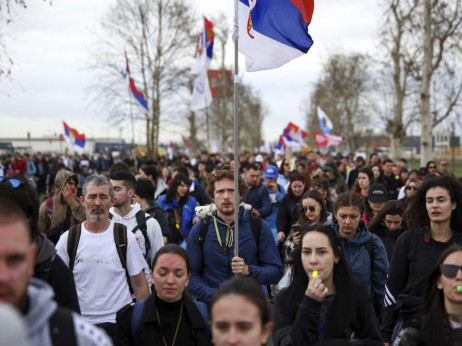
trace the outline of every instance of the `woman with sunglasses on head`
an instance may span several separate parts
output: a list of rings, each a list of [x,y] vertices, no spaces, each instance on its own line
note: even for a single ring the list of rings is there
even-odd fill
[[[297,247],[294,268],[294,277],[288,288],[284,289],[276,298],[275,305],[275,330],[273,334],[274,345],[320,345],[325,344],[346,345],[352,344],[359,345],[383,345],[380,336],[374,310],[367,289],[357,284],[349,269],[336,233],[331,227],[316,224],[309,227],[304,227],[299,247]]]
[[[239,346],[255,346],[266,345],[267,340],[273,327],[270,311],[266,298],[259,284],[254,278],[246,277],[237,277],[228,280],[222,283],[214,295],[210,304],[211,326],[213,338],[212,341],[215,346],[226,346],[230,345]]]
[[[386,286],[385,306],[383,312],[381,329],[382,337],[388,346],[394,340],[399,332],[415,314],[421,305],[421,299],[423,295],[428,274],[442,252],[454,243],[462,244],[461,226],[462,222],[462,183],[448,176],[440,177],[432,175],[425,178],[420,189],[404,214],[404,219],[410,230],[402,234],[398,240],[391,261]]]
[[[398,196],[398,199],[403,201],[406,205],[407,206],[416,194],[420,184],[419,180],[416,178],[409,178],[406,182],[404,187],[402,187]]]
[[[206,304],[193,301],[186,289],[190,276],[190,263],[186,251],[176,244],[168,244],[158,250],[153,260],[153,269],[150,277],[154,287],[152,295],[145,300],[125,306],[117,313],[116,322],[116,331],[114,339],[114,345],[195,345],[199,346],[206,345],[211,345],[207,324],[209,319]]]
[[[396,341],[395,345],[407,346],[432,345],[462,345],[462,247],[459,245],[453,245],[443,252],[430,273],[426,287],[421,314],[412,320],[407,328],[402,331]]]
[[[387,254],[390,262],[398,237],[407,229],[403,222],[403,216],[405,205],[402,201],[391,200],[386,202],[382,210],[369,222],[368,227],[371,233],[373,233],[377,235],[383,243],[387,252]]]
[[[322,225],[331,225],[332,221],[332,214],[327,212],[323,197],[318,191],[311,190],[304,193],[301,200],[302,208],[302,212],[296,224],[302,226],[308,226],[315,223]],[[286,263],[293,264],[293,259],[292,257],[295,247],[299,245],[301,235],[298,226],[297,229],[292,229],[291,233],[284,243],[283,248],[283,252]]]

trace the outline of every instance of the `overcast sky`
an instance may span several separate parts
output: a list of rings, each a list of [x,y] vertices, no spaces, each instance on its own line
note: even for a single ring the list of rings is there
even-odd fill
[[[15,22],[2,29],[8,34],[7,42],[10,55],[14,62],[12,81],[2,80],[0,84],[0,138],[10,137],[25,137],[29,131],[32,137],[63,133],[62,120],[88,137],[121,136],[131,140],[131,128],[107,128],[107,114],[98,114],[88,103],[88,85],[93,77],[90,71],[85,69],[84,61],[88,59],[88,47],[95,42],[90,28],[97,25],[114,0],[53,0],[52,6],[47,2],[29,0],[27,10],[19,9]],[[315,4],[315,10],[309,31],[315,43],[307,54],[278,69],[259,72],[245,73],[243,56],[239,61],[243,82],[251,84],[259,92],[268,111],[263,126],[265,140],[275,141],[289,121],[304,127],[305,121],[302,105],[309,95],[312,87],[318,76],[326,52],[336,47],[355,51],[370,52],[377,47],[376,36],[381,16],[378,0],[317,0]],[[227,14],[232,25],[233,0],[196,0],[191,2],[197,13],[210,17],[219,12]],[[161,128],[161,141],[181,141],[181,133],[167,128]],[[138,123],[136,141],[144,141],[143,124]],[[229,46],[227,62],[232,68],[233,47]],[[218,66],[213,63],[212,68]]]

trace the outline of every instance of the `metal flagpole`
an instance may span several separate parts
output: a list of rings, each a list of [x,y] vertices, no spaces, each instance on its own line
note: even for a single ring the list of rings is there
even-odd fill
[[[235,49],[234,53],[234,188],[235,192],[234,197],[234,203],[235,207],[234,214],[234,232],[235,252],[235,256],[239,258],[239,227],[238,223],[240,195],[239,194],[239,169],[238,171],[239,163],[239,147],[238,124],[238,104],[239,96],[238,92],[239,90],[238,47],[239,32],[238,31],[239,27],[238,20],[238,0],[235,0],[234,7],[234,18],[233,37]]]

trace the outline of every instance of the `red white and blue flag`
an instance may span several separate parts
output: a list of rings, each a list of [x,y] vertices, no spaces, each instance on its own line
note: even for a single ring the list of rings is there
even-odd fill
[[[126,63],[126,67],[125,78],[128,82],[129,87],[129,91],[130,93],[147,112],[148,109],[147,104],[144,95],[141,91],[136,88],[134,80],[130,76],[130,71],[128,59],[127,54],[127,52],[125,52]]]
[[[314,0],[238,0],[239,51],[246,56],[246,70],[250,72],[277,68],[298,57],[306,54],[314,42],[308,32],[314,8]]]
[[[85,134],[81,134],[74,129],[68,126],[66,122],[63,121],[64,129],[64,133],[66,142],[69,148],[75,151],[80,155],[83,153],[85,145]]]
[[[190,71],[194,74],[199,74],[203,72],[208,70],[210,64],[213,57],[214,34],[213,27],[213,23],[204,16],[204,27],[198,39],[196,48],[195,57],[195,64]]]

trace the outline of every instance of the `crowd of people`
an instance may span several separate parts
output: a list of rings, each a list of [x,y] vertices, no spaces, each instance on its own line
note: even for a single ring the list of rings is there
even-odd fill
[[[0,316],[10,316],[10,326],[3,332],[9,344],[27,345],[325,345],[462,345],[462,184],[447,168],[447,161],[431,162],[418,170],[412,170],[403,158],[396,162],[373,153],[369,158],[308,152],[295,156],[243,153],[238,156],[203,153],[191,160],[184,154],[172,161],[134,160],[128,157],[112,159],[101,153],[98,157],[15,154],[4,158],[0,164],[0,303]],[[236,192],[234,166],[236,158],[239,171]],[[240,204],[234,205],[235,192],[239,194]],[[237,222],[238,240],[233,236]]]

